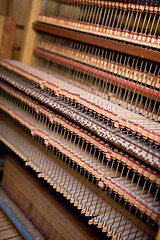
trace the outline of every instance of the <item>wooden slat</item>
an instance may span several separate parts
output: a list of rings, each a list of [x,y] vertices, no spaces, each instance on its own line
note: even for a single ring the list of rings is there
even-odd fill
[[[14,226],[10,221],[6,215],[5,215],[1,209],[0,210],[0,240],[7,239],[16,239],[16,238],[20,240],[22,240],[23,239],[19,232],[17,230]]]
[[[160,64],[160,52],[156,51],[126,44],[98,37],[69,30],[49,25],[36,22],[34,23],[33,24],[33,29],[39,31],[65,38],[81,42],[103,48],[108,49],[127,54],[145,59],[152,61],[159,62]]]

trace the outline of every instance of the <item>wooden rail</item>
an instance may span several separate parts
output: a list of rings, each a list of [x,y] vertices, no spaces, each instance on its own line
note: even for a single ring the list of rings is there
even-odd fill
[[[47,33],[51,35],[55,35],[61,37],[81,42],[103,48],[113,50],[119,52],[124,53],[141,58],[151,61],[157,62],[160,63],[160,52],[131,45],[106,39],[86,34],[57,27],[49,25],[36,22],[34,23],[33,24],[33,29],[42,32]]]

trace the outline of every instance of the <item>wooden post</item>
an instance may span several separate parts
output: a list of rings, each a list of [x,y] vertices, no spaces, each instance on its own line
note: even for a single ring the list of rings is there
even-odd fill
[[[25,30],[23,43],[22,45],[22,49],[20,57],[20,61],[27,64],[30,64],[31,60],[32,52],[34,47],[34,43],[36,38],[37,33],[32,29],[32,25],[34,21],[36,21],[38,14],[40,13],[42,0],[30,0],[30,11],[28,17],[27,23],[24,32]]]

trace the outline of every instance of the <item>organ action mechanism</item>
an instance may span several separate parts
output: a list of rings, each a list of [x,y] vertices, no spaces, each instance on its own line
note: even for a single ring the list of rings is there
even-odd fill
[[[104,238],[119,239],[160,239],[159,233],[160,217],[160,126],[160,67],[160,2],[155,0],[132,1],[62,0],[47,0],[42,2],[42,9],[32,26],[35,36],[35,40],[29,65],[14,60],[0,59],[0,140],[21,158],[25,164],[34,170],[40,179],[41,177],[85,216],[89,224],[101,230]]]

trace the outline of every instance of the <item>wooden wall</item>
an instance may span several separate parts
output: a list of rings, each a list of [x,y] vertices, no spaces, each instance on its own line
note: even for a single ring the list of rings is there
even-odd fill
[[[22,42],[24,31],[25,25],[27,20],[27,16],[29,12],[29,5],[30,1],[28,0],[8,0],[9,4],[8,5],[8,10],[7,14],[14,17],[16,21],[16,29],[14,41],[14,46],[13,51],[12,58],[19,60],[20,54],[20,53],[22,46],[23,42]]]
[[[6,15],[7,11],[8,0],[4,1],[6,0],[0,0],[0,15]]]
[[[22,48],[24,44],[24,39],[27,29],[27,27],[30,15],[30,11],[32,7],[33,2],[35,2],[35,0],[0,0],[0,15],[5,15],[14,17],[16,22],[16,29],[14,39],[14,45],[13,49],[12,56],[13,59],[20,60],[21,52]],[[37,0],[40,2],[41,4],[41,0]]]

